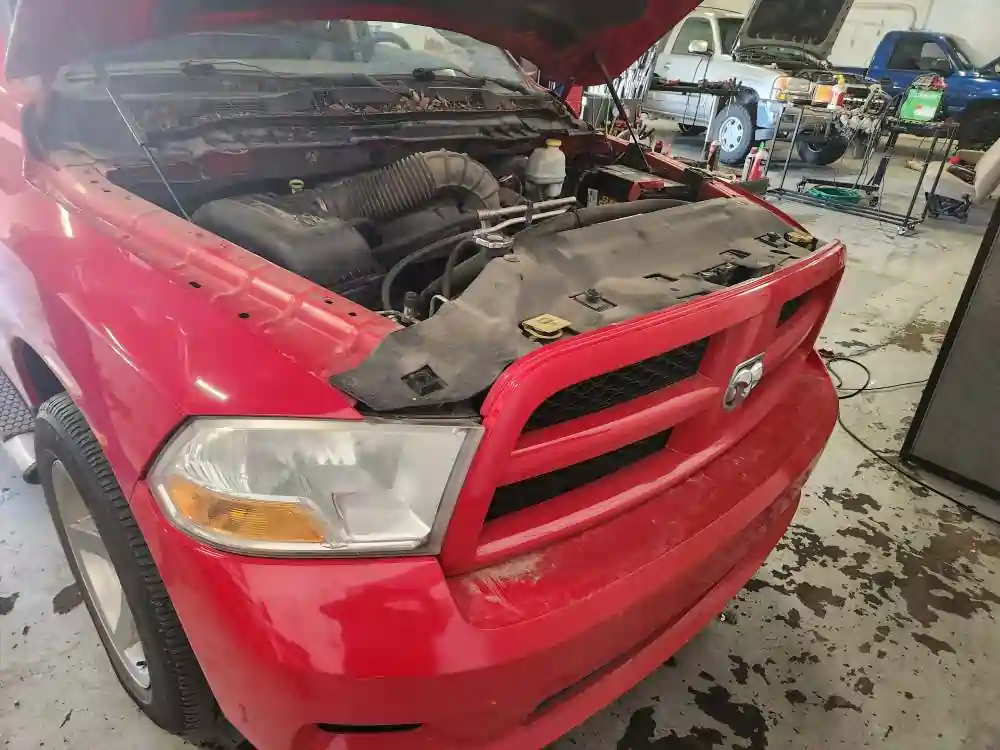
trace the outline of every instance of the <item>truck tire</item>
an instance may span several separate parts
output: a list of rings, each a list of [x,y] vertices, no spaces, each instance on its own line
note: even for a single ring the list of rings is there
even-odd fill
[[[957,149],[980,150],[989,150],[1000,138],[1000,103],[993,102],[978,104],[972,104],[962,113],[957,134]]]
[[[197,738],[215,738],[219,713],[213,696],[178,619],[152,557],[125,498],[96,439],[83,416],[68,394],[62,393],[44,402],[39,411],[36,424],[36,450],[39,477],[52,518],[77,586],[93,620],[118,679],[130,697],[151,720],[170,733]]]
[[[711,138],[720,142],[720,162],[729,165],[738,165],[743,163],[753,146],[756,126],[751,112],[745,107],[739,104],[729,104],[714,119],[711,128]]]
[[[797,151],[801,159],[808,164],[818,166],[823,166],[831,164],[843,157],[847,150],[849,144],[840,138],[819,143],[800,142],[796,144]]]
[[[687,136],[695,136],[703,134],[706,131],[707,127],[690,124],[678,123],[678,127],[681,134]]]

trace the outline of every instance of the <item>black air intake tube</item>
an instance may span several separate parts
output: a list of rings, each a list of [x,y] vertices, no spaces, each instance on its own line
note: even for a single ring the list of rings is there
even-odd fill
[[[380,169],[359,175],[329,186],[320,186],[314,192],[314,199],[324,211],[345,221],[365,218],[375,221],[383,221],[395,218],[426,204],[442,194],[451,194],[458,198],[463,210],[470,211],[500,208],[499,184],[485,166],[463,154],[440,150],[411,155]]]

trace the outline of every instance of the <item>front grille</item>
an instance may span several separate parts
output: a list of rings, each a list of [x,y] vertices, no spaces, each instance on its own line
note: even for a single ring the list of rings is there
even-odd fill
[[[625,446],[617,450],[574,465],[513,484],[497,488],[487,515],[489,521],[522,510],[601,479],[653,455],[665,448],[671,431],[667,430],[640,441]]]
[[[552,395],[538,407],[526,424],[525,432],[548,427],[597,412],[650,394],[681,381],[696,374],[708,344],[707,338],[678,349],[652,357],[612,372],[606,373],[574,385]]]

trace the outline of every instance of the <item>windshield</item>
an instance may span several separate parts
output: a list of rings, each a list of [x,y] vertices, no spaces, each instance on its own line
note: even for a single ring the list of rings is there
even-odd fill
[[[723,54],[732,54],[739,38],[739,34],[744,22],[744,18],[718,18],[721,39],[722,51]]]
[[[964,69],[969,70],[975,69],[977,66],[973,63],[971,55],[968,52],[970,45],[959,37],[953,36],[948,37],[951,44],[954,54]]]
[[[240,72],[306,76],[359,74],[373,76],[410,75],[417,68],[430,69],[445,75],[469,75],[505,81],[518,86],[524,85],[524,75],[507,53],[496,47],[465,35],[445,30],[404,23],[330,20],[313,22],[291,22],[184,34],[151,41],[106,54],[101,58],[108,70],[114,74],[179,67],[191,61],[225,63]],[[91,71],[89,64],[79,64],[67,68],[68,74]]]

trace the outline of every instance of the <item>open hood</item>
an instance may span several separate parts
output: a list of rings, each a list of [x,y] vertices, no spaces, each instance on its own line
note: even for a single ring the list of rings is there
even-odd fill
[[[828,59],[841,29],[853,5],[854,0],[756,0],[748,15],[742,28],[738,44],[742,48],[761,45],[792,46],[805,50],[822,59]]]
[[[460,32],[500,47],[537,64],[546,78],[590,84],[604,82],[594,54],[604,61],[611,75],[619,74],[697,5],[699,0],[490,0],[481,3],[468,0],[369,0],[365,2],[333,0],[18,0],[6,57],[6,76],[16,78],[54,72],[61,66],[112,49],[181,33],[278,22],[335,19],[407,22]]]

